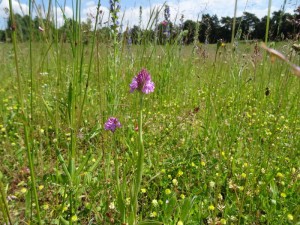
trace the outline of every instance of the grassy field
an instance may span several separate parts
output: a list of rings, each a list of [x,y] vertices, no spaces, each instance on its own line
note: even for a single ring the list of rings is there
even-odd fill
[[[273,62],[263,49],[253,43],[240,44],[234,52],[229,45],[219,48],[216,56],[217,45],[200,45],[195,49],[191,46],[169,45],[114,46],[109,44],[79,45],[73,49],[69,43],[46,42],[38,43],[18,43],[14,55],[13,44],[0,44],[0,80],[0,154],[1,158],[0,173],[1,196],[0,205],[0,224],[15,224],[122,224],[146,221],[138,224],[300,224],[300,81],[292,72],[288,65],[277,59]],[[149,94],[130,93],[129,85],[142,68],[147,68],[155,85],[154,92]],[[295,63],[299,64],[299,56],[291,48],[292,43],[285,42],[273,46]],[[110,116],[117,117],[122,126],[114,132],[104,129],[105,123]],[[139,185],[138,174],[140,170],[142,177]],[[143,107],[139,102],[143,98]]]

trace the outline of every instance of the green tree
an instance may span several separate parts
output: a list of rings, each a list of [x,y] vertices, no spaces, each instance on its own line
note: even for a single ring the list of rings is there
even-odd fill
[[[247,12],[242,13],[244,14],[241,19],[240,28],[242,33],[241,34],[242,39],[248,40],[253,38],[253,34],[256,26],[260,21],[254,14]]]
[[[84,20],[81,24],[81,31],[83,32],[82,35],[83,42],[86,44],[88,44],[91,34],[92,30],[92,20],[89,18],[88,17],[85,23]]]
[[[210,43],[216,43],[219,38],[220,40],[220,22],[217,16],[217,15],[210,16],[209,14],[205,14],[201,16],[203,17],[202,18],[199,33],[199,40],[200,42],[204,42],[208,41]]]
[[[6,40],[6,35],[5,30],[0,30],[0,40],[1,42],[5,42]]]
[[[267,16],[266,16],[262,18],[259,22],[255,24],[255,27],[253,33],[253,39],[264,40],[265,36],[265,33],[267,21]]]
[[[147,43],[153,43],[155,39],[155,32],[153,30],[149,29],[148,30],[144,30],[142,33],[142,37],[144,42]]]
[[[64,21],[64,25],[58,29],[58,34],[60,39],[62,39],[65,43],[68,40],[72,40],[72,36],[74,33],[76,28],[77,30],[78,28],[78,22],[77,22],[70,18],[69,18]]]
[[[98,41],[105,43],[108,43],[110,41],[110,37],[111,29],[108,27],[103,27],[101,28],[96,31],[97,35]]]
[[[183,24],[183,30],[189,31],[188,32],[186,36],[185,36],[183,40],[185,44],[189,44],[193,43],[194,38],[195,34],[196,26],[196,22],[195,22],[191,20],[186,20]]]
[[[293,30],[294,27],[292,21],[293,18],[291,14],[285,13],[281,10],[273,12],[273,13],[270,24],[271,30],[271,34],[270,38],[271,38],[274,40],[280,40],[283,38],[290,36],[292,36],[294,29]]]
[[[221,25],[219,29],[220,39],[221,37],[224,41],[229,42],[230,42],[231,38],[231,33],[232,33],[231,29],[232,29],[233,18],[232,18],[228,16],[226,17],[222,17],[220,21]]]
[[[300,29],[300,6],[298,6],[298,7],[295,11],[294,9],[294,14],[292,19],[289,21],[292,23],[293,27],[293,33],[294,37],[293,38],[297,37],[298,35],[299,37]]]
[[[132,29],[131,30],[131,39],[133,44],[138,44],[142,43],[140,41],[141,34],[141,30],[139,26],[134,25]]]
[[[7,31],[6,29],[9,38],[11,39],[12,32],[10,32],[14,29],[16,29],[16,32],[18,41],[25,41],[29,40],[29,27],[28,29],[29,23],[29,16],[22,17],[20,14],[14,14],[15,24],[12,24],[12,22],[10,16],[7,22]]]

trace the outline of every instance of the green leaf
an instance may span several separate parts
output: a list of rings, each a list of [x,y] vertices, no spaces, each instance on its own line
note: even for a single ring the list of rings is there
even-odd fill
[[[275,182],[272,180],[270,183],[270,190],[272,193],[273,200],[274,198],[275,200],[278,193],[278,188]]]
[[[32,200],[31,192],[32,191],[28,190],[25,195],[25,207],[26,205],[25,211],[25,215],[28,219],[29,218],[31,214],[32,204],[31,198]]]
[[[169,201],[166,207],[164,214],[164,217],[167,221],[171,216],[173,211],[175,211],[176,206],[175,208],[176,202],[177,200],[175,195],[173,195]]]
[[[194,203],[194,200],[197,198],[195,197],[191,198],[193,199],[189,198],[185,198],[184,201],[184,202],[181,209],[181,217],[180,215],[181,220],[185,221],[187,220],[191,209]]]
[[[69,183],[68,181],[68,177],[66,175],[59,173],[55,174],[51,173],[53,174],[46,174],[43,176],[43,180],[46,181],[50,181],[56,184],[64,185]]]
[[[73,91],[72,84],[70,81],[69,85],[68,96],[68,112],[69,120],[71,120],[71,116],[72,104],[72,93]]]
[[[61,216],[60,215],[60,220],[62,224],[67,225],[69,225],[69,222]]]
[[[141,222],[137,224],[139,225],[161,225],[164,223],[157,221],[150,220],[146,220],[145,221],[141,221]]]
[[[88,163],[90,159],[91,155],[90,152],[88,155],[83,158],[81,164],[80,163],[79,167],[76,172],[79,177],[80,175],[80,174],[86,166]]]
[[[126,208],[123,196],[122,189],[121,191],[118,187],[117,193],[118,193],[117,199],[118,209],[120,212],[122,220],[126,219],[125,218]]]

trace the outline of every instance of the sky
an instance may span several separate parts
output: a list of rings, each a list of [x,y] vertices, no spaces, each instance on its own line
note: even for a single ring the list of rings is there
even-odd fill
[[[140,6],[142,6],[142,26],[145,28],[150,16],[150,11],[155,8],[158,9],[166,2],[170,7],[171,21],[178,22],[181,15],[184,15],[184,20],[191,19],[195,21],[199,18],[201,19],[201,15],[207,13],[211,15],[215,14],[220,18],[224,16],[228,16],[233,17],[235,0],[169,0],[165,1],[161,0],[121,0],[121,7],[120,18],[123,18],[123,24],[126,26],[138,25],[139,22]],[[244,11],[253,13],[260,18],[267,15],[269,0],[238,0],[237,16],[241,16]],[[81,17],[83,21],[96,14],[97,0],[81,0]],[[0,29],[5,29],[7,24],[9,0],[0,0]],[[14,12],[23,15],[28,13],[28,1],[20,0],[12,0]],[[286,0],[285,11],[291,13],[300,5],[300,0]],[[102,1],[101,2],[101,9],[103,13],[103,17],[102,21],[105,22],[108,20],[109,10],[109,0]],[[67,17],[72,17],[73,13],[72,6],[72,0],[66,0],[66,5],[64,9],[65,15]],[[281,9],[285,0],[272,0],[272,12]],[[43,11],[43,1],[41,0],[35,0],[34,15],[42,14],[37,12]],[[55,8],[53,5],[54,12],[57,12],[58,26],[63,25],[63,14],[60,7]],[[63,6],[65,0],[57,0],[57,2]],[[163,11],[160,16],[160,20],[163,20]],[[49,1],[44,1],[46,5]]]

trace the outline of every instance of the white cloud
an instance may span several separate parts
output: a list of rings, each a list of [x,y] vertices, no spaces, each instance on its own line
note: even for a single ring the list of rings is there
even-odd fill
[[[6,26],[6,22],[9,17],[9,0],[2,0],[0,4],[0,29],[4,29]],[[61,27],[64,23],[63,13],[68,18],[72,18],[73,13],[72,9],[70,7],[66,6],[63,10],[59,7],[57,7],[53,14],[57,14],[57,25]],[[29,8],[27,4],[23,3],[19,3],[18,0],[12,0],[12,4],[14,13],[17,13],[23,16],[29,14]],[[35,9],[33,13],[33,18],[37,15],[44,17],[45,12],[42,11],[40,4],[39,6],[38,4],[37,9]],[[55,19],[55,15],[54,16]]]
[[[28,15],[29,11],[29,8],[27,4],[20,3],[16,0],[12,0],[12,6],[14,13],[17,13],[23,16],[24,15]],[[8,18],[9,16],[9,0],[2,0],[0,3],[0,17],[3,18]]]
[[[166,2],[170,7],[171,21],[178,23],[182,13],[185,20],[190,19],[194,20],[201,19],[202,14],[207,13],[211,15],[216,14],[220,18],[223,16],[228,16],[233,17],[235,0],[170,0]],[[254,14],[261,18],[267,14],[267,5],[268,1],[256,0],[238,0],[238,10],[237,15],[240,16],[246,11]],[[127,26],[131,27],[139,24],[140,10],[138,3],[133,7],[123,8],[125,4],[122,5],[122,11],[118,14],[125,28]],[[83,22],[90,18],[94,21],[94,18],[97,12],[97,0],[82,0],[81,18]],[[163,5],[163,1],[159,0],[153,0],[157,2],[147,5],[142,7],[142,27],[146,28],[148,22],[151,16],[151,13],[154,9],[159,10]],[[66,6],[62,12],[61,8],[54,8],[54,19],[57,13],[57,25],[61,27],[64,23],[63,13],[68,18],[72,18],[73,14],[73,10],[70,6]],[[9,14],[8,11],[9,5],[8,0],[0,0],[0,29],[5,26]],[[12,0],[14,12],[23,15],[28,13],[29,9],[27,4],[18,2],[18,0]],[[102,23],[109,22],[109,8],[101,6],[100,9],[101,10],[100,19]],[[280,9],[282,2],[281,0],[273,0],[272,11],[276,11]],[[294,0],[290,0],[286,6],[286,11],[292,13],[295,6]],[[158,18],[161,22],[164,18],[163,14],[164,8],[162,8]],[[33,16],[34,16],[38,13],[35,12]],[[44,18],[44,13],[41,14]]]
[[[233,16],[234,6],[235,0],[227,0],[225,4],[223,0],[204,0],[200,1],[190,0],[172,0],[167,2],[170,8],[171,20],[172,22],[179,23],[179,20],[182,14],[185,20],[190,19],[196,21],[197,19],[201,19],[202,14],[208,13],[212,15],[216,13],[219,17],[224,16]],[[135,6],[125,10],[125,14],[123,24],[131,26],[139,24],[139,19],[140,11],[139,6]],[[157,9],[161,8],[164,4],[154,4],[154,5],[142,8],[142,28],[146,26],[149,20],[150,16],[150,11],[155,8]],[[238,16],[242,15],[243,10],[240,9],[242,8],[244,9],[247,0],[239,1],[239,5]],[[159,21],[164,20],[164,9],[163,7],[159,15]],[[260,4],[262,0],[248,0],[255,4]],[[260,15],[264,15],[263,10],[259,10],[261,11],[257,11]],[[255,13],[253,9],[251,13]]]
[[[227,16],[233,17],[234,13],[235,0],[197,0],[199,1],[191,0],[170,0],[166,2],[170,7],[171,21],[178,23],[182,13],[185,20],[190,19],[196,21],[197,19],[201,19],[202,14],[208,14],[212,15],[216,14],[219,18]],[[238,0],[237,11],[237,16],[242,16],[244,11],[246,11],[255,14],[258,18],[262,18],[263,16],[267,15],[268,9],[268,1],[256,0]],[[129,24],[130,26],[138,24],[139,18],[139,7],[132,7],[125,11],[124,22]],[[142,18],[144,27],[150,17],[150,13],[151,6],[143,7],[143,14]],[[271,12],[277,11],[281,9],[282,1],[278,0],[274,0],[271,8]],[[286,12],[293,13],[293,9],[296,7],[292,0],[286,5]],[[159,18],[161,22],[163,19],[163,8]],[[152,6],[153,7],[161,7],[163,4],[156,4]]]
[[[88,1],[84,4],[88,7],[91,6],[91,7],[96,6],[96,3],[93,1]]]
[[[64,23],[64,15],[67,18],[72,18],[73,14],[73,10],[70,7],[66,6],[63,8],[57,7],[54,12],[56,17],[57,17],[57,27],[61,27]],[[56,21],[53,22],[56,23]],[[54,18],[55,20],[55,17]]]
[[[7,21],[9,17],[9,0],[4,0],[0,1],[0,29],[5,29],[7,24]],[[14,13],[17,13],[23,16],[24,15],[28,15],[29,11],[29,9],[28,5],[21,3],[20,3],[16,0],[12,0],[12,6]]]
[[[126,26],[131,27],[135,25],[139,25],[140,21],[140,7],[133,7],[126,9],[120,13],[121,20],[123,17],[123,19],[122,23]],[[148,7],[144,7],[142,8],[141,21],[142,22],[141,26],[145,29],[149,21],[150,18],[151,20],[151,11],[155,10],[159,8],[159,5],[154,5],[156,6]],[[152,16],[153,18],[154,20],[154,16]],[[156,13],[152,14],[155,15],[155,14]]]
[[[97,3],[93,1],[87,1],[84,6],[81,12],[82,21],[86,21],[87,19],[88,18],[92,20],[92,21],[94,25],[96,14],[97,16]],[[102,23],[102,24],[108,21],[109,13],[109,9],[106,7],[100,6],[100,12],[98,20],[98,23]]]

